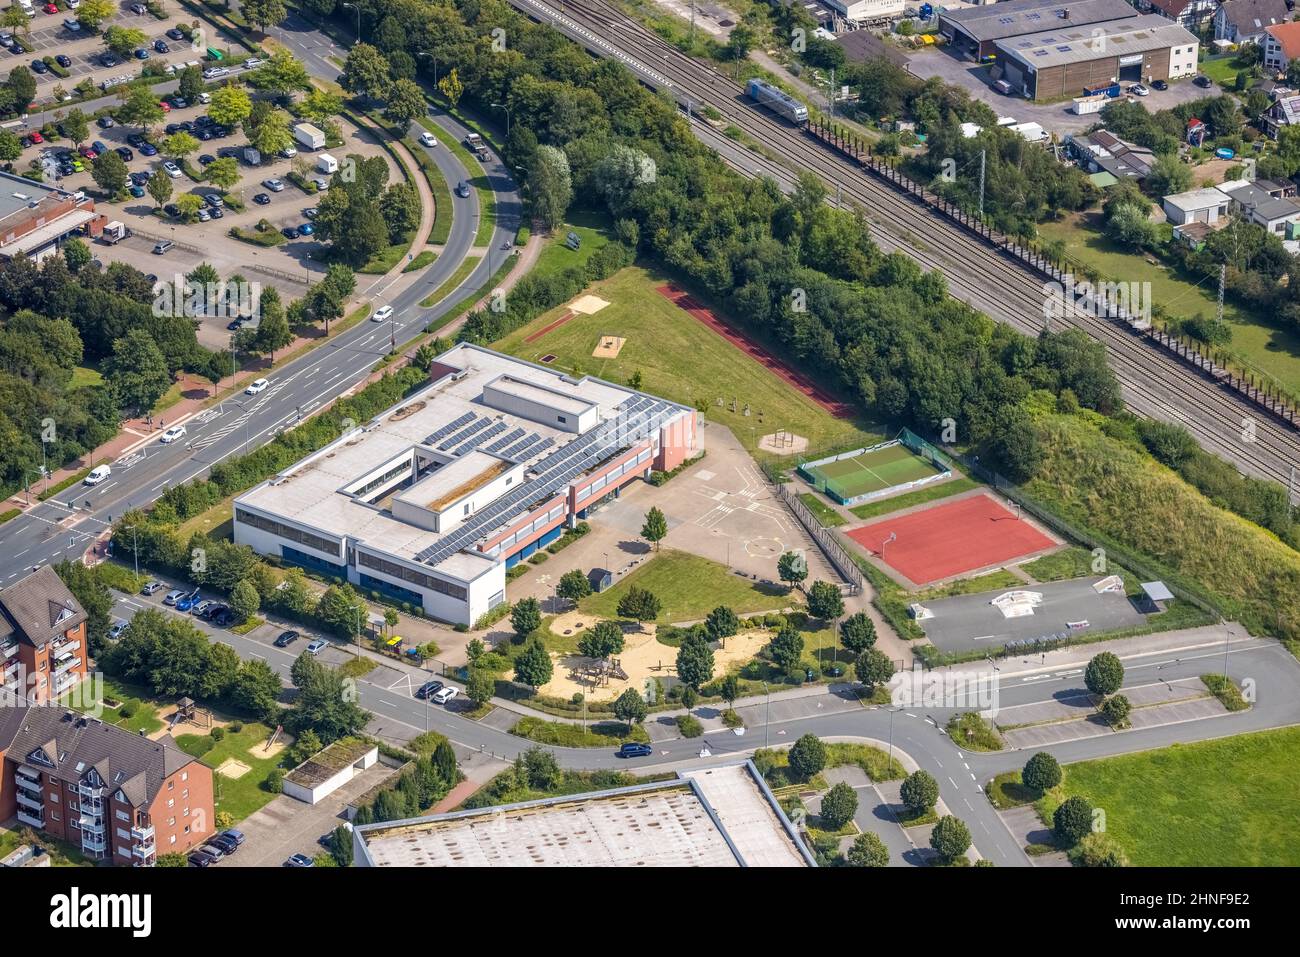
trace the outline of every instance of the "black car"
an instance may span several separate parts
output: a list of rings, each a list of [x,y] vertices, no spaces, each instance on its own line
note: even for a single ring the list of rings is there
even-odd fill
[[[55,56],[56,63],[65,68],[68,68],[72,66],[72,61],[70,57],[61,54]]]
[[[1213,81],[1207,76],[1203,74],[1196,76],[1193,82],[1199,87],[1205,88],[1209,88],[1213,85]]]
[[[280,634],[273,643],[276,648],[283,648],[288,646],[294,642],[300,637],[300,632],[293,630],[287,630]]]
[[[174,217],[178,217],[181,213],[179,206],[173,203],[170,203],[164,206],[164,212],[169,216]]]
[[[221,603],[215,603],[203,611],[200,617],[206,620],[211,620],[215,618],[220,614],[231,610],[228,605]]]
[[[10,51],[16,55],[26,54],[27,50],[16,38],[10,46]]]
[[[198,163],[202,166],[206,166],[215,162],[215,157],[210,154],[201,154],[198,158]]]
[[[231,855],[235,852],[239,845],[234,839],[223,834],[214,837],[205,842],[204,849],[211,847],[215,847],[225,856]]]
[[[114,150],[124,162],[129,162],[133,160],[134,156],[134,152],[129,147],[119,147]]]
[[[96,120],[98,126],[102,129],[112,128],[115,124],[115,120],[110,116],[105,115],[100,117]]]
[[[112,67],[118,65],[119,61],[113,54],[105,53],[100,58],[100,64],[104,67]]]
[[[624,743],[616,753],[616,757],[623,758],[645,757],[653,754],[653,750],[650,745],[639,743]]]
[[[197,128],[193,134],[197,139],[204,142],[211,141],[214,137],[210,129],[205,127],[206,128]]]
[[[229,609],[225,609],[213,617],[212,622],[217,627],[225,628],[234,623],[234,613]]]
[[[290,226],[282,228],[281,233],[288,239],[294,239],[299,238],[299,232],[297,228]]]
[[[253,196],[253,201],[259,205],[268,205],[271,201],[271,197],[266,193],[258,193]]]
[[[133,185],[143,186],[148,182],[151,177],[149,171],[137,171],[129,174],[129,178]]]
[[[428,698],[444,687],[443,683],[439,681],[429,681],[422,685],[415,693],[415,698],[423,700]]]
[[[1154,80],[1151,84],[1152,88],[1158,91],[1163,91],[1168,89],[1168,83],[1163,80]]]
[[[163,39],[156,39],[153,43],[153,49],[159,53],[169,53],[169,46]]]
[[[43,60],[37,59],[31,62],[31,71],[37,74],[44,74],[48,72],[49,68]]]
[[[234,318],[228,323],[226,327],[228,331],[236,331],[242,327],[242,319],[238,318]]]
[[[203,848],[192,853],[188,856],[188,860],[191,866],[203,868],[207,867],[216,862],[220,858],[208,853]]]
[[[138,149],[146,140],[142,133],[132,133],[127,135],[127,142]]]
[[[223,210],[217,207],[209,207],[207,211],[211,219],[218,219],[223,218]]]

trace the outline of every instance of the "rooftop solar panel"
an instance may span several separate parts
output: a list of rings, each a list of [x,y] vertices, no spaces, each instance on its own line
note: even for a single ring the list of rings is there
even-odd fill
[[[456,448],[453,455],[460,456],[475,449],[495,436],[506,430],[508,426],[502,421],[498,421],[486,430],[478,433]]]
[[[476,413],[471,411],[465,413],[450,423],[443,426],[427,437],[425,439],[423,444],[431,444],[460,428],[476,418]]]
[[[495,453],[514,443],[524,435],[526,430],[522,428],[516,428],[495,441],[484,450],[490,453]]]
[[[436,447],[441,451],[447,451],[473,435],[488,427],[493,422],[489,418],[480,418],[467,427],[453,434]]]

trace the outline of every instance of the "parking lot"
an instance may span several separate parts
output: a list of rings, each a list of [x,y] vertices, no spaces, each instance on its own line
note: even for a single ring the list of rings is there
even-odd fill
[[[1062,139],[1066,134],[1084,131],[1101,122],[1098,114],[1077,115],[1070,110],[1070,101],[1054,103],[1035,103],[1016,96],[1005,96],[993,90],[988,79],[989,68],[951,53],[945,48],[924,48],[909,54],[907,69],[922,80],[937,76],[946,82],[967,90],[974,99],[984,102],[999,116],[1011,116],[1018,122],[1037,122],[1048,132],[1058,134]],[[1150,112],[1171,108],[1185,102],[1216,95],[1220,92],[1217,88],[1201,89],[1189,78],[1170,82],[1166,91],[1152,90],[1148,96],[1138,98]]]

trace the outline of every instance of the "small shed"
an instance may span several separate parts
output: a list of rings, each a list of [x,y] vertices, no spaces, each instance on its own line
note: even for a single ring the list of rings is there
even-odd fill
[[[588,580],[593,591],[598,593],[608,588],[612,585],[613,578],[612,573],[608,570],[600,568],[593,568],[588,574]]]
[[[351,780],[356,774],[373,766],[378,760],[378,746],[356,738],[345,738],[335,742],[291,771],[283,780],[283,793],[306,803],[314,805]]]
[[[1142,603],[1143,607],[1139,609],[1144,613],[1151,614],[1164,611],[1167,603],[1176,597],[1163,581],[1141,582],[1144,599]]]

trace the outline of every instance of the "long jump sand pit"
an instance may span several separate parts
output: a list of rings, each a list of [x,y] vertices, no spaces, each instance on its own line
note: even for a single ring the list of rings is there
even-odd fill
[[[551,654],[555,665],[553,679],[539,690],[544,694],[569,699],[576,693],[582,693],[591,701],[613,700],[630,687],[641,691],[647,678],[675,677],[676,648],[659,643],[655,636],[656,625],[646,625],[643,629],[625,631],[624,652],[614,656],[627,676],[626,680],[611,675],[607,682],[596,686],[592,677],[584,673],[584,669],[596,664],[596,660],[576,654]],[[739,634],[726,640],[726,648],[714,648],[715,676],[725,674],[731,665],[748,663],[772,637],[769,631],[757,630]],[[574,612],[558,617],[551,626],[555,634],[585,630],[594,626],[601,618]],[[577,622],[582,622],[583,629],[574,629]]]
[[[239,779],[251,770],[250,766],[234,758],[229,758],[215,769],[217,773],[230,779]]]
[[[595,358],[612,359],[618,356],[626,342],[626,338],[602,335],[597,346],[591,355]]]
[[[573,312],[585,315],[592,315],[609,306],[609,302],[595,295],[586,294],[569,304],[568,308]]]

